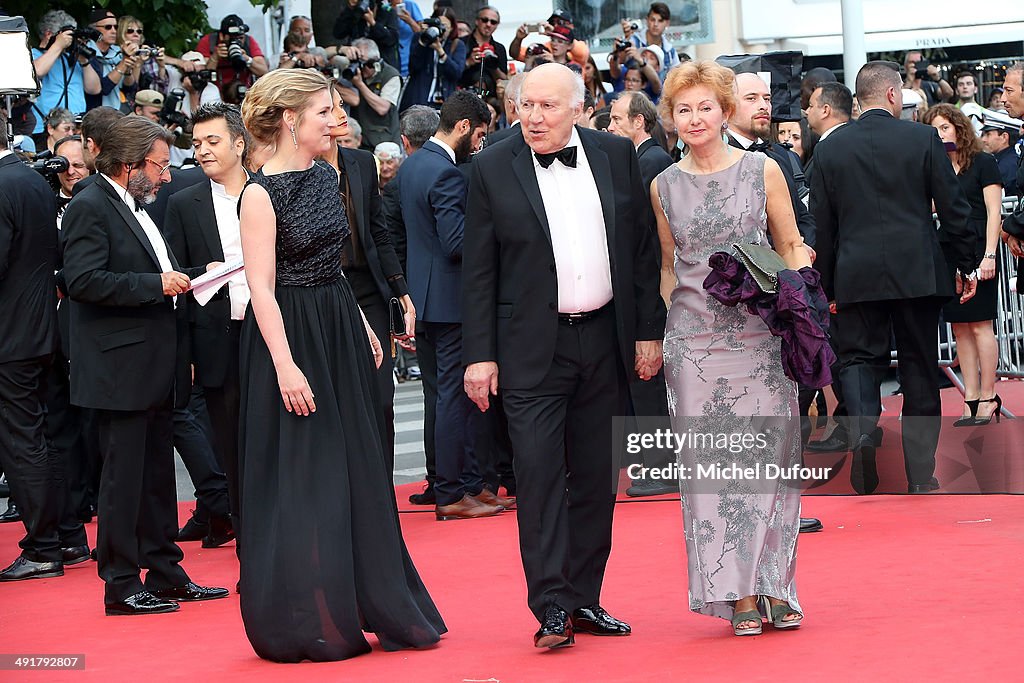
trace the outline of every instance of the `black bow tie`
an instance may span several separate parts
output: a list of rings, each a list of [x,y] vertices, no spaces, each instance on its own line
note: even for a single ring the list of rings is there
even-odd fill
[[[545,154],[535,153],[538,163],[544,168],[549,168],[556,159],[569,168],[575,168],[577,165],[577,146],[566,147],[559,151]]]
[[[58,215],[61,215],[71,200],[71,198],[66,198],[60,195],[56,196],[57,211]]]
[[[767,154],[771,147],[771,142],[758,142],[753,144],[749,147],[747,151],[754,152],[758,152],[762,153]]]

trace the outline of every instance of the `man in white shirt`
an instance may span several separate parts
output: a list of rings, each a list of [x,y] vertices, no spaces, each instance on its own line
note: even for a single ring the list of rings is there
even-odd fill
[[[63,222],[64,278],[72,305],[71,372],[71,403],[96,411],[103,466],[99,494],[98,572],[105,583],[105,606],[107,615],[150,614],[177,611],[179,602],[227,597],[227,590],[194,585],[180,565],[183,554],[166,531],[176,526],[177,508],[174,474],[172,407],[187,402],[190,385],[186,354],[179,352],[187,342],[183,294],[190,288],[190,278],[201,274],[206,268],[180,270],[164,238],[142,206],[152,202],[161,185],[170,180],[170,133],[141,116],[126,116],[111,125],[96,163],[101,178],[79,193],[66,210]],[[144,584],[140,568],[148,568]]]
[[[164,225],[168,240],[184,267],[201,266],[212,262],[237,263],[242,259],[239,219],[237,209],[239,196],[249,177],[243,167],[247,136],[237,106],[219,102],[201,106],[192,116],[193,129],[192,140],[196,158],[209,180],[181,190],[169,198]],[[238,527],[239,495],[238,462],[239,400],[238,351],[241,328],[250,297],[244,271],[239,271],[207,304],[195,307],[191,321],[192,357],[195,369],[195,382],[203,387],[214,435],[214,449],[228,481],[228,496],[233,520],[207,515],[194,515],[193,525],[208,527],[203,546],[212,547]]]

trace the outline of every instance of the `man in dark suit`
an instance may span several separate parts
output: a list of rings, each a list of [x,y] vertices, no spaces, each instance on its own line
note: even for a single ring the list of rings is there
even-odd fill
[[[53,191],[39,175],[28,169],[8,147],[6,114],[0,108],[0,320],[4,321],[4,333],[0,335],[0,466],[7,476],[12,499],[16,500],[27,535],[20,541],[21,555],[0,574],[0,582],[60,576],[65,572],[59,527],[64,506],[63,491],[64,467],[47,441],[45,400],[47,375],[58,343],[55,269],[58,261],[57,248],[56,205]],[[75,526],[75,547],[87,543],[80,521]]]
[[[100,577],[105,581],[105,606],[107,615],[146,614],[177,611],[178,602],[226,597],[226,589],[196,586],[179,565],[183,555],[174,541],[177,532],[171,416],[175,398],[184,401],[189,386],[184,311],[190,278],[206,269],[178,272],[173,254],[150,217],[140,207],[152,199],[169,174],[171,135],[159,126],[141,117],[125,117],[111,125],[96,165],[101,177],[72,200],[63,217],[64,275],[71,302],[71,403],[96,410],[103,463],[99,496],[99,533],[97,545]],[[140,574],[142,566],[149,569],[143,585]]]
[[[522,132],[521,123],[518,115],[517,106],[518,99],[525,73],[519,73],[512,77],[505,86],[504,103],[506,118],[506,126],[486,136],[483,146],[488,147],[511,137],[521,136]]]
[[[836,303],[840,325],[837,343],[842,367],[840,377],[850,419],[854,460],[851,480],[858,493],[871,493],[878,485],[873,434],[881,411],[880,382],[890,360],[890,329],[895,339],[904,396],[902,436],[909,492],[922,493],[939,488],[933,476],[941,413],[937,371],[938,315],[944,301],[963,290],[962,302],[975,293],[974,237],[967,225],[969,206],[935,129],[899,120],[902,104],[902,82],[896,63],[876,61],[867,63],[857,75],[856,92],[863,111],[856,124],[842,126],[815,150],[816,167],[810,198],[819,233],[817,266],[826,295]],[[952,257],[961,276],[955,285],[943,252]],[[933,202],[941,222],[941,231],[936,231],[932,219]]]
[[[241,327],[249,300],[249,293],[244,272],[239,272],[204,305],[192,305],[190,325],[192,358],[195,369],[194,383],[202,388],[211,423],[216,460],[212,463],[195,463],[199,472],[221,469],[226,477],[227,500],[231,517],[217,507],[217,501],[197,507],[190,524],[197,530],[182,529],[177,540],[193,540],[201,533],[205,547],[213,546],[226,535],[234,535],[240,527],[238,448],[240,388],[238,351]],[[242,164],[246,148],[246,134],[238,107],[218,102],[200,107],[192,116],[194,143],[202,180],[177,191],[168,200],[163,232],[183,268],[196,268],[217,262],[234,262],[242,258],[239,220],[237,210],[238,197],[249,177]],[[169,190],[174,181],[161,190],[161,194]],[[200,483],[189,467],[198,488]]]
[[[800,169],[799,159],[792,151],[769,141],[772,110],[770,88],[758,74],[741,73],[736,75],[737,99],[736,109],[729,119],[727,131],[729,144],[735,148],[764,153],[777,162],[786,178],[799,231],[806,245],[813,248],[815,244],[815,220],[799,197],[799,188],[804,182],[802,177],[797,177],[796,171]]]
[[[465,390],[482,411],[489,407],[489,396],[501,388],[515,456],[520,544],[528,587],[528,605],[542,626],[533,638],[536,647],[560,647],[574,643],[574,630],[606,635],[628,635],[631,627],[607,614],[599,603],[604,570],[611,547],[611,529],[618,470],[614,462],[612,417],[624,413],[628,377],[650,378],[660,370],[666,309],[659,295],[659,266],[653,235],[646,222],[648,200],[633,145],[625,139],[575,126],[583,110],[583,80],[563,65],[547,64],[529,71],[519,97],[523,136],[484,150],[474,159],[467,222],[463,285]]]
[[[485,487],[471,446],[474,432],[472,405],[462,388],[462,264],[465,215],[466,180],[455,164],[467,160],[484,136],[491,115],[482,100],[467,91],[458,91],[441,108],[438,131],[400,169],[398,178],[403,218],[407,229],[409,288],[422,325],[418,354],[432,354],[437,378],[437,396],[435,412],[436,502],[435,513],[438,520],[475,518],[495,515],[515,502],[510,498],[499,498]]]

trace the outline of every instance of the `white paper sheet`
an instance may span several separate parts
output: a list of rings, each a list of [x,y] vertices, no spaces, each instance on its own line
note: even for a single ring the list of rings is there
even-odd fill
[[[242,259],[223,264],[192,280],[190,290],[199,304],[204,306],[212,299],[216,292],[236,274],[244,270],[244,264]]]

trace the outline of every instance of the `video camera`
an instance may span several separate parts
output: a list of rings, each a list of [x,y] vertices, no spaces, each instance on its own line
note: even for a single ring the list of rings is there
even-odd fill
[[[64,52],[70,57],[76,58],[80,55],[90,59],[94,58],[97,54],[95,50],[88,46],[88,42],[98,40],[101,36],[99,31],[91,27],[77,28],[73,25],[69,24],[61,27],[56,33],[52,35],[45,49],[49,49],[53,44],[59,34],[70,31],[73,35],[74,39],[72,43]]]
[[[426,26],[418,35],[418,41],[421,46],[426,47],[431,47],[435,43],[441,40],[445,35],[446,31],[443,24],[438,18],[430,17],[421,22]]]
[[[58,174],[68,172],[70,165],[68,159],[62,156],[57,156],[48,150],[37,154],[34,161],[25,163],[29,168],[39,173],[52,182],[52,177]]]

